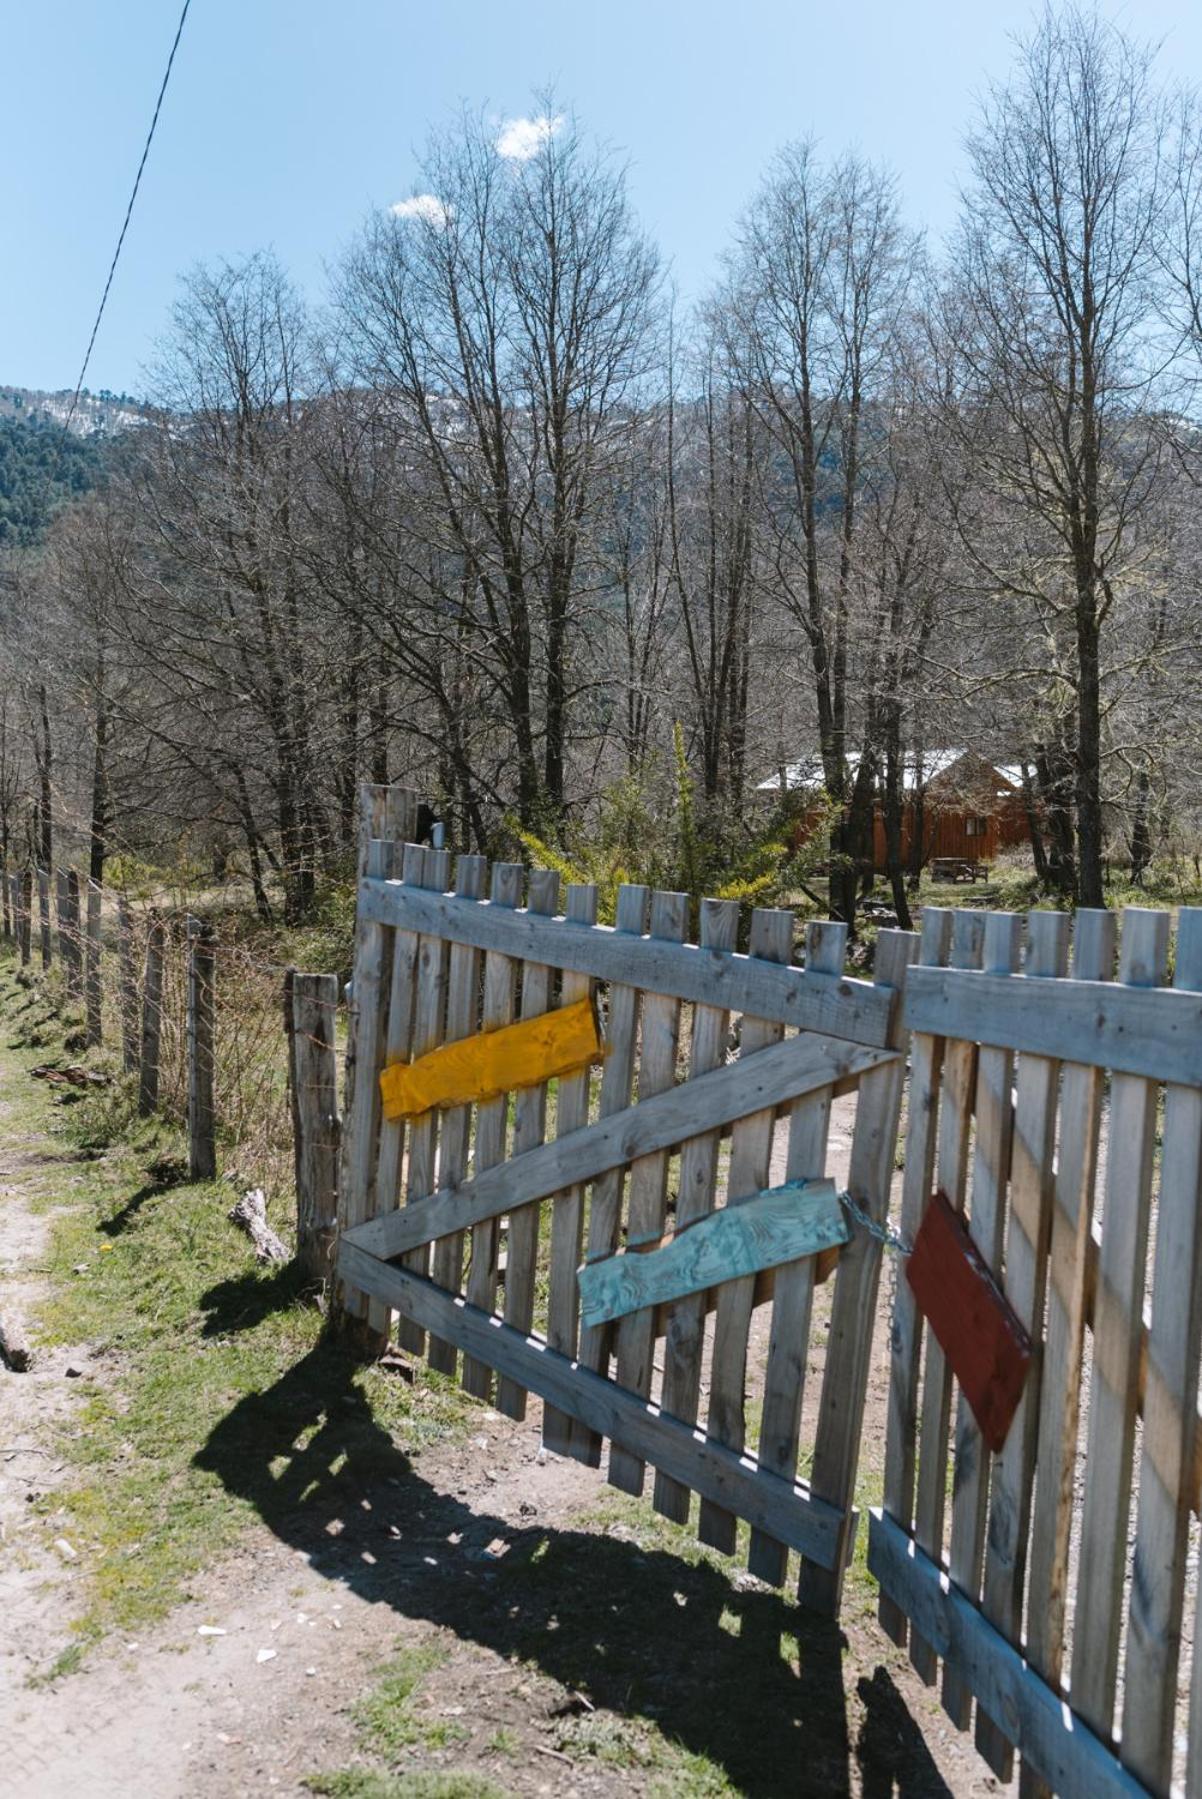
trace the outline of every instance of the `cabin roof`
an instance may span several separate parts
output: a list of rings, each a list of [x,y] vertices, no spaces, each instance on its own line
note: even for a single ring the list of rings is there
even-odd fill
[[[936,783],[954,790],[955,782],[950,778],[963,762],[968,764],[963,773],[969,777],[974,788],[978,787],[981,775],[987,771],[997,778],[996,797],[1021,789],[1021,767],[1015,764],[993,764],[976,752],[963,747],[946,747],[925,751],[920,761],[915,755],[907,755],[903,761],[902,779],[903,791],[908,794]],[[822,786],[823,770],[820,756],[814,754],[787,764],[784,769],[786,791],[801,791]],[[779,793],[781,786],[780,770],[757,784],[756,792]],[[861,753],[853,751],[845,757],[853,779],[861,763]]]

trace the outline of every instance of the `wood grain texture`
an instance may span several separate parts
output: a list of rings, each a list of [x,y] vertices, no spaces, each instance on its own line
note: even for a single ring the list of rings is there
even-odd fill
[[[839,1535],[839,1515],[812,1497],[805,1487],[767,1475],[745,1459],[664,1414],[653,1405],[558,1354],[537,1337],[526,1336],[418,1276],[388,1264],[345,1241],[339,1249],[342,1278],[382,1298],[421,1328],[459,1343],[466,1353],[576,1416],[590,1433],[626,1442],[655,1465],[667,1468],[678,1481],[710,1496],[816,1559],[833,1555]]]
[[[890,1370],[884,1484],[884,1511],[908,1532],[913,1524],[922,1326],[921,1314],[905,1281],[896,1284],[890,1343]],[[902,1182],[900,1232],[904,1242],[913,1243],[934,1186],[938,1102],[944,1040],[926,1033],[915,1033],[911,1041],[907,1123]],[[920,964],[937,966],[946,960],[951,945],[952,913],[944,908],[925,907],[922,916]],[[909,1621],[883,1589],[877,1606],[881,1626],[900,1647],[906,1646]]]
[[[970,1204],[972,1239],[989,1270],[1001,1269],[1012,1141],[1014,1054],[1008,1050],[983,1046],[978,1053]],[[980,1591],[990,1466],[975,1411],[962,1387],[958,1398],[954,1439],[954,1475],[949,1552],[949,1574],[961,1590],[975,1597]],[[1016,974],[1021,954],[1022,920],[1018,914],[992,912],[985,914],[982,968],[992,975]],[[944,1708],[960,1730],[970,1723],[972,1699],[953,1667],[944,1666],[942,1693]]]
[[[1198,1435],[1197,1398],[1202,1322],[1202,1092],[1173,1083],[1165,1091],[1150,1329],[1148,1337],[1137,1521],[1129,1605],[1121,1747],[1122,1762],[1154,1792],[1168,1791],[1172,1775],[1174,1719],[1186,1578],[1192,1471]],[[1179,990],[1202,990],[1202,909],[1183,909],[1179,912],[1174,985]],[[1202,1750],[1195,1720],[1190,1735],[1191,1778],[1195,1788],[1202,1782]],[[1194,1656],[1194,1685],[1202,1683],[1202,1656]]]
[[[411,1054],[416,1058],[426,1055],[444,1039],[449,946],[438,936],[423,934],[418,937]],[[405,1171],[405,1209],[421,1208],[437,1188],[438,1114],[428,1111],[409,1125],[407,1163]],[[449,882],[450,860],[447,850],[423,849],[419,876],[422,887],[440,893]],[[402,1318],[398,1327],[398,1343],[408,1352],[417,1356],[425,1350],[424,1338],[411,1321]],[[428,1273],[430,1262],[429,1239],[423,1236],[421,1243],[410,1249],[405,1262],[415,1273]],[[435,1365],[452,1361],[451,1348],[431,1346]]]
[[[1085,1490],[1074,1632],[1071,1685],[1074,1709],[1098,1735],[1108,1736],[1112,1727],[1117,1676],[1136,1417],[1142,1321],[1158,1093],[1155,1083],[1128,1072],[1112,1076],[1098,1289],[1095,1300]],[[1134,987],[1158,988],[1165,975],[1169,920],[1168,914],[1131,908],[1124,911],[1120,947],[1120,981]]]
[[[521,1205],[519,1188],[509,1215],[503,1315],[507,1323],[523,1334],[532,1329],[539,1246],[540,1206],[537,1200]],[[524,1084],[515,1096],[513,1154],[516,1159],[541,1144],[545,1135],[547,1110],[546,1080]],[[544,964],[525,964],[521,979],[521,1019],[531,1024],[550,1010],[553,988],[552,970]],[[553,916],[558,906],[559,874],[551,869],[533,869],[529,877],[529,903],[534,914]],[[526,1389],[502,1372],[497,1383],[496,1409],[519,1421],[526,1416]],[[585,1001],[591,1028],[596,1031],[590,1003]]]
[[[661,1393],[662,1408],[688,1424],[696,1420],[698,1413],[707,1300],[714,1294],[679,1299],[669,1307],[664,1324],[664,1372]],[[712,1212],[716,1197],[720,1132],[707,1130],[689,1139],[681,1153],[675,1220],[678,1233]],[[721,1007],[695,1006],[691,1040],[690,1073],[694,1077],[725,1065],[731,1014]],[[702,948],[731,951],[736,945],[740,909],[736,902],[704,899],[701,908],[699,935]],[[687,1522],[691,1494],[662,1470],[656,1470],[653,1499],[656,1510],[680,1524]]]
[[[340,1145],[339,1194],[339,1232],[348,1233],[368,1219],[375,1176],[380,1122],[378,1085],[372,1075],[381,1052],[384,1017],[382,985],[386,929],[356,911],[354,973],[349,1004],[345,1077],[345,1122]],[[336,1284],[334,1305],[350,1319],[364,1319],[367,1311],[366,1297]],[[381,839],[371,839],[364,851],[367,872],[381,875],[386,865],[387,848]],[[366,1077],[359,1079],[360,1062],[366,1067]]]
[[[641,1046],[638,1072],[638,1102],[640,1108],[675,1085],[680,1029],[680,1002],[674,995],[648,992],[643,996]],[[627,1251],[636,1255],[663,1235],[667,1200],[667,1146],[634,1159],[627,1175]],[[654,1346],[653,1317],[646,1312],[622,1316],[616,1328],[616,1376],[620,1385],[643,1398],[650,1394]],[[651,897],[650,938],[673,944],[682,943],[687,929],[688,895],[655,889]],[[645,1478],[645,1461],[617,1440],[611,1445],[607,1477],[612,1486],[636,1496],[642,1494]]]
[[[1006,1231],[1003,1286],[1006,1299],[1029,1339],[1037,1341],[1044,1323],[1047,1264],[1054,1182],[1056,1126],[1061,1064],[1040,1055],[1024,1054],[1019,1059],[1014,1104],[1010,1208]],[[993,1468],[982,1597],[984,1616],[1016,1646],[1020,1641],[1038,1419],[1039,1371],[1037,1346],[1035,1366],[1019,1398],[1016,1413]],[[1059,912],[1031,912],[1024,979],[1063,982],[1068,961],[1069,919]],[[1009,1781],[1014,1769],[1010,1740],[983,1708],[977,1716],[976,1745],[1000,1780]],[[1037,988],[1030,996],[1033,1009],[1044,1001]],[[988,1257],[990,1269],[999,1270],[1000,1257]],[[1062,986],[1047,990],[1051,1004]]]
[[[711,1363],[708,1427],[709,1435],[741,1453],[746,1441],[745,1403],[747,1347],[755,1296],[755,1280],[747,1278],[725,1284],[718,1294]],[[747,1107],[732,1131],[726,1203],[731,1206],[765,1188],[769,1178],[776,1106]],[[793,915],[778,909],[757,908],[753,914],[749,944],[753,959],[784,964],[792,956]],[[791,1046],[780,1042],[784,1026],[768,1018],[743,1016],[740,1051],[735,1070],[761,1069],[765,1059],[788,1053]],[[697,1530],[701,1541],[733,1553],[737,1527],[734,1512],[702,1494]]]
[[[451,945],[448,962],[445,1036],[449,1042],[467,1041],[479,1025],[481,954],[468,945]],[[472,1109],[467,1103],[449,1108],[442,1121],[438,1182],[442,1186],[455,1186],[465,1178],[468,1165]],[[431,1262],[432,1277],[437,1284],[451,1291],[459,1291],[463,1278],[464,1236],[460,1231],[434,1243]],[[483,899],[487,877],[487,860],[481,856],[459,856],[455,875],[456,893],[467,899]],[[453,1377],[457,1370],[457,1357],[454,1345],[431,1342],[430,1365]]]
[[[908,999],[906,1022],[910,1027],[954,1037],[974,1037],[980,1042],[1153,1079],[1161,1078],[1170,1066],[1179,1085],[1202,1085],[1202,996],[1172,989],[1079,982],[1059,996],[1056,1004],[1031,1010],[1009,980],[982,975],[970,981],[950,970],[922,970]],[[1128,908],[1127,916],[1138,916],[1139,908]]]
[[[464,906],[448,895],[425,895],[391,882],[371,881],[360,890],[364,915],[390,925],[426,931],[527,959],[672,996],[764,1017],[785,1024],[877,1047],[890,1047],[896,1038],[894,997],[862,980],[767,965],[762,959],[656,940],[605,927],[582,930],[561,919],[540,919],[525,911],[508,918],[487,906]]]
[[[466,1292],[469,1303],[490,1314],[494,1309],[498,1285],[499,1231],[496,1215],[471,1222],[471,1247]],[[509,955],[490,952],[485,955],[481,1021],[485,1029],[500,1028],[514,1020],[517,965]],[[475,1151],[476,1179],[504,1163],[507,1151],[508,1096],[499,1096],[480,1105],[477,1111]],[[517,907],[521,896],[525,870],[519,863],[495,863],[492,870],[490,892],[492,906],[499,909]],[[493,1370],[466,1352],[463,1359],[462,1383],[466,1391],[483,1400],[492,1396]]]
[[[901,1527],[881,1511],[871,1512],[868,1568],[934,1653],[955,1662],[971,1690],[991,1715],[1001,1719],[1008,1735],[1020,1747],[1025,1761],[1064,1799],[1146,1799],[1145,1790],[1121,1766],[1105,1743],[1069,1713],[1059,1695],[1028,1668],[1019,1653],[985,1620],[976,1606],[953,1586],[937,1564],[919,1550]]]
[[[416,933],[398,930],[385,933],[382,944],[383,1055],[386,1062],[409,1056],[416,1005],[418,940]],[[391,1211],[398,1204],[406,1136],[404,1119],[384,1117],[381,1107],[375,1171],[365,1214],[370,1218]],[[395,873],[398,864],[403,879],[420,885],[425,868],[425,848],[417,843],[388,843],[382,852]],[[380,1351],[391,1334],[392,1318],[375,1300],[368,1307],[368,1329],[372,1346]],[[371,1067],[364,1067],[363,1079],[373,1079]],[[380,806],[384,805],[386,790],[381,791]]]
[[[1045,1333],[1041,1367],[1036,1461],[1038,1470],[1032,1518],[1026,1655],[1033,1667],[1054,1687],[1061,1673],[1084,1338],[1090,1295],[1090,1253],[1104,1079],[1103,1071],[1088,1065],[1068,1064],[1063,1068],[1057,1167],[1054,1184]],[[1113,975],[1116,949],[1116,919],[1110,912],[1095,910],[1076,914],[1073,951],[1073,978],[1099,982]]]
[[[387,1260],[455,1230],[498,1217],[512,1205],[547,1196],[567,1184],[619,1171],[637,1157],[681,1143],[700,1128],[714,1128],[773,1109],[809,1091],[900,1061],[896,1052],[862,1048],[837,1040],[806,1036],[798,1036],[699,1078],[594,1123],[564,1139],[544,1145],[500,1167],[487,1169],[455,1190],[443,1190],[412,1209],[407,1207],[357,1227],[351,1235],[360,1246]],[[601,1240],[608,1256],[616,1246],[607,1230]],[[763,1189],[764,1178],[746,1184],[746,1195]],[[598,1259],[590,1233],[589,1260]]]
[[[952,1391],[951,1371],[938,1340],[928,1331],[921,1403],[921,1425],[914,1529],[916,1545],[937,1563],[942,1561],[948,1473],[948,1440]],[[946,1041],[942,1061],[936,1147],[935,1183],[958,1208],[964,1206],[976,1081],[977,1045],[972,1038]],[[983,951],[984,924],[981,915],[961,911],[953,914],[950,960],[955,969],[978,970]],[[937,1675],[937,1658],[916,1628],[910,1631],[910,1660],[922,1679],[933,1686]],[[914,981],[925,978],[927,971],[921,968],[913,970]],[[907,1002],[903,1015],[913,1024],[913,1010]]]
[[[798,1591],[802,1602],[831,1617],[838,1615],[847,1565],[854,1545],[855,1521],[854,1494],[872,1349],[882,1250],[878,1237],[858,1228],[840,1257],[833,1300],[811,1474],[811,1488],[844,1513],[845,1529],[843,1549],[832,1568],[803,1564]],[[904,1047],[896,1062],[868,1073],[861,1084],[849,1165],[848,1188],[864,1213],[878,1226],[888,1220],[905,1066]],[[875,980],[900,998],[920,942],[915,934],[892,930],[879,933],[875,961]]]
[[[603,1069],[599,1098],[599,1120],[609,1119],[630,1106],[638,1046],[641,993],[636,986],[612,981],[608,990],[609,1011],[607,1037],[609,1052]],[[625,1172],[621,1163],[608,1165],[597,1177],[568,1176],[572,1183],[593,1178],[589,1204],[586,1260],[602,1259],[615,1253],[618,1245]],[[641,884],[623,884],[619,890],[616,908],[616,931],[636,941],[646,929],[649,889]],[[606,1325],[594,1330],[580,1330],[579,1359],[583,1367],[608,1375],[612,1337],[612,1328]],[[600,1465],[601,1439],[577,1420],[568,1445],[571,1455],[589,1465]]]
[[[331,1277],[336,1236],[337,1177],[340,1120],[338,1111],[336,1037],[339,997],[337,975],[292,973],[287,990],[290,1019],[290,1082],[294,1101],[295,1177],[297,1204],[297,1260],[308,1280],[323,1284]]]
[[[554,1196],[552,1203],[547,1339],[550,1347],[569,1356],[575,1356],[578,1328],[578,1299],[577,1270],[583,1252],[584,1186],[577,1182]],[[587,1069],[565,1078],[559,1084],[556,1112],[556,1137],[568,1135],[588,1124],[592,1073]],[[571,922],[587,927],[596,922],[597,890],[594,884],[570,884],[567,891],[566,916]],[[570,1453],[572,1419],[547,1402],[543,1416],[543,1443],[547,1449],[560,1454]],[[568,970],[562,976],[562,998],[566,1004],[587,997],[595,999],[594,984],[589,976]]]
[[[732,1207],[715,1212],[645,1254],[624,1254],[580,1269],[581,1315],[586,1324],[596,1324],[712,1288],[733,1279],[815,1254],[822,1249],[846,1242],[849,1234],[846,1218],[832,1182],[793,1183],[764,1191]]]
[[[762,1464],[779,1473],[791,1475],[796,1470],[800,1435],[800,1420],[808,1365],[813,1297],[824,1256],[815,1262],[803,1261],[781,1270],[774,1282],[758,1450]],[[833,1088],[825,1086],[797,1101],[790,1111],[785,1173],[789,1179],[818,1178],[825,1172]],[[819,919],[806,925],[805,966],[812,971],[836,976],[845,966],[848,930],[844,923]],[[772,1585],[783,1586],[788,1570],[787,1546],[753,1528],[748,1551],[748,1571]]]

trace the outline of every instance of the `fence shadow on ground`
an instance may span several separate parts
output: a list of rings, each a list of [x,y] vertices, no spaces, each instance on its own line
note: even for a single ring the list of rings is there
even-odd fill
[[[845,1639],[839,1629],[760,1589],[741,1591],[718,1570],[604,1534],[532,1524],[522,1528],[438,1490],[417,1472],[402,1448],[377,1423],[354,1381],[354,1363],[338,1346],[323,1342],[269,1389],[241,1400],[215,1428],[195,1460],[252,1505],[280,1540],[309,1555],[314,1570],[408,1619],[424,1619],[508,1658],[531,1661],[556,1681],[623,1715],[648,1717],[667,1737],[723,1766],[734,1784],[747,1795],[850,1794],[854,1783],[870,1799],[896,1793],[916,1799],[950,1794],[885,1667],[857,1685],[866,1716],[854,1745],[850,1739],[845,1696]],[[214,1327],[229,1329],[248,1322],[231,1282],[208,1296]],[[483,1551],[499,1535],[511,1545],[502,1562],[491,1567]]]

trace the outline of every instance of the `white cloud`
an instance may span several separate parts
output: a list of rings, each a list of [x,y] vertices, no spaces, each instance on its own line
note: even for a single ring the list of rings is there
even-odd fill
[[[522,117],[506,121],[495,143],[496,152],[503,158],[527,162],[537,155],[554,134],[560,130],[564,122],[562,115],[549,116],[544,114],[534,118]]]
[[[442,230],[448,222],[449,210],[436,196],[429,193],[416,195],[393,204],[390,209],[391,214],[400,219],[417,219],[436,229]]]

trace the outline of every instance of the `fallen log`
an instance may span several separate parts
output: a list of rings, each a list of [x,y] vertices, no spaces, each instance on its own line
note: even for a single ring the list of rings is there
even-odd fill
[[[228,1212],[229,1220],[247,1233],[251,1238],[257,1260],[263,1263],[289,1261],[289,1250],[268,1224],[266,1216],[266,1196],[262,1188],[254,1188],[246,1191]]]
[[[111,1080],[110,1075],[75,1064],[68,1065],[47,1064],[34,1067],[29,1072],[31,1077],[48,1081],[54,1084],[69,1084],[77,1086],[107,1086]]]

